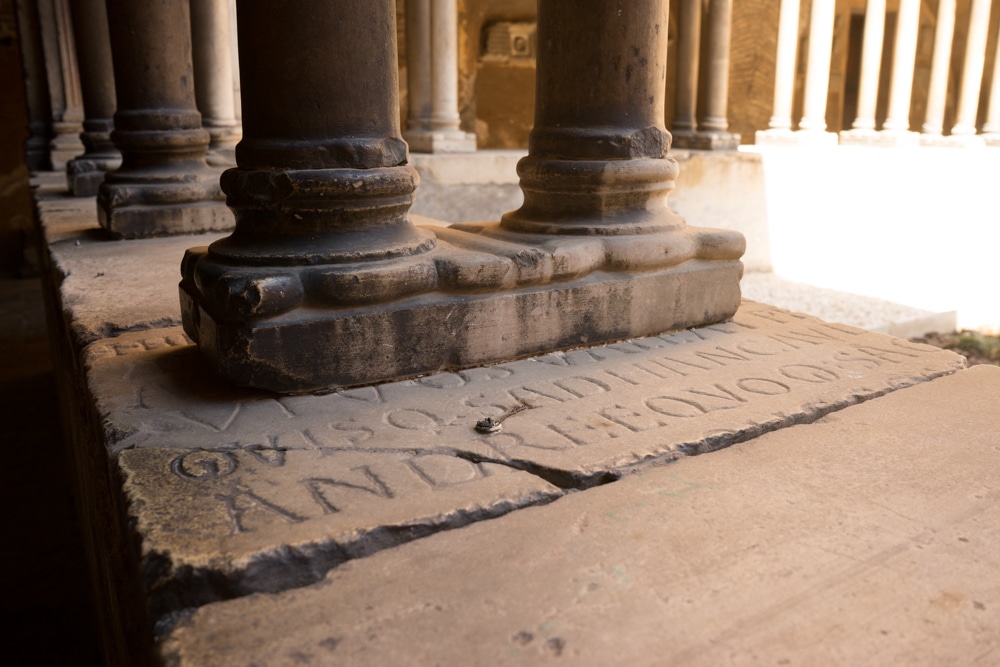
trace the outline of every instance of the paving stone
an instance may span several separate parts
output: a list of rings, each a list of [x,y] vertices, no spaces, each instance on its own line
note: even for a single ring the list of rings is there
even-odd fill
[[[233,388],[209,375],[196,351],[177,328],[127,334],[90,345],[85,354],[93,390],[114,452],[133,447],[193,449],[258,448],[457,453],[469,459],[498,462],[527,469],[563,486],[585,486],[611,471],[623,471],[649,460],[708,451],[781,427],[814,420],[827,412],[965,367],[964,359],[954,353],[746,302],[733,321],[709,327],[537,357],[514,362],[321,395],[283,396]],[[486,417],[502,420],[502,431],[494,434],[477,433],[476,424]]]
[[[172,665],[469,664],[692,665],[986,664],[1000,652],[1000,557],[995,548],[1000,536],[1000,368],[980,366],[849,407],[811,424],[782,429],[708,456],[684,459],[616,482],[566,496],[553,503],[433,536],[342,565],[312,586],[206,605],[177,624],[161,644],[163,661]]]
[[[534,475],[498,464],[475,463],[453,456],[416,452],[294,451],[249,448],[226,451],[139,449],[124,452],[118,461],[126,478],[124,489],[132,504],[137,533],[141,535],[144,577],[154,619],[161,619],[185,608],[258,591],[276,591],[315,582],[337,564],[432,533],[500,515],[517,508],[550,501],[563,491]]]

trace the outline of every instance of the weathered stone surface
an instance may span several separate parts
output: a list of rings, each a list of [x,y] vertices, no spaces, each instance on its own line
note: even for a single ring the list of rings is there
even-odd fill
[[[248,446],[211,451],[143,448],[125,451],[119,459],[138,534],[142,537],[142,566],[154,620],[188,607],[258,591],[278,591],[315,582],[339,563],[445,529],[503,514],[513,509],[550,501],[563,492],[538,477],[497,464],[473,462],[451,455],[422,451],[285,450],[275,442],[258,447]]]
[[[547,664],[559,658],[586,665],[908,664],[927,665],[974,663],[1000,650],[996,628],[1000,621],[1000,563],[992,548],[1000,537],[1000,412],[1000,368],[978,367],[850,407],[813,424],[774,432],[711,456],[689,459],[493,521],[434,536],[333,570],[322,583],[276,595],[257,595],[204,607],[175,627],[160,647],[166,663],[174,665],[395,664]]]
[[[510,464],[539,472],[565,485],[584,485],[608,472],[626,470],[647,460],[704,452],[756,436],[772,428],[811,421],[830,411],[963,368],[964,359],[952,353],[746,301],[733,321],[699,329],[537,357],[509,363],[318,395],[283,396],[233,388],[212,376],[178,328],[136,333],[90,344],[86,352],[90,380],[102,414],[108,415],[109,446],[116,451],[136,446],[179,449],[219,448],[220,438],[233,447],[276,447],[307,450],[433,451]],[[487,417],[499,418],[517,408],[529,408],[506,418],[501,433],[487,435],[476,432],[475,422]]]

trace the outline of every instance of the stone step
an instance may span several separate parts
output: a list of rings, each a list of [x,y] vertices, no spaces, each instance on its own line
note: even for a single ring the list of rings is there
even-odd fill
[[[173,665],[406,664],[542,665],[560,659],[575,665],[714,665],[971,664],[1000,652],[1000,558],[1000,438],[1000,368],[980,366],[854,405],[809,424],[778,430],[705,457],[686,458],[533,508],[398,547],[336,568],[317,584],[277,594],[260,594],[204,606],[177,625],[159,646],[163,661]]]

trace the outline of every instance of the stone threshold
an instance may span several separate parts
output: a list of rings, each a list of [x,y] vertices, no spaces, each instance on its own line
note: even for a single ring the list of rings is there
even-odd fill
[[[210,241],[211,235],[116,242],[102,240],[96,230],[94,199],[67,199],[55,186],[39,195],[63,392],[99,577],[112,584],[105,606],[116,616],[107,619],[131,653],[149,650],[153,625],[163,634],[193,610],[212,602],[309,586],[343,564],[424,537],[552,501],[684,458],[721,449],[792,425],[810,423],[846,407],[964,369],[964,359],[952,353],[747,301],[731,322],[369,387],[303,396],[285,396],[231,387],[213,376],[181,328],[176,288],[183,249]],[[502,422],[498,433],[481,433],[475,425],[488,417]]]

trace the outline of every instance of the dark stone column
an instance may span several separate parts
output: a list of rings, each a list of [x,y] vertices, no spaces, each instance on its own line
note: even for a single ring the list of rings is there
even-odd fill
[[[33,171],[46,171],[52,169],[49,142],[51,134],[51,105],[46,74],[45,57],[42,44],[37,3],[33,0],[17,0],[16,7],[21,50],[24,69],[29,122],[29,136],[26,143],[27,167]]]
[[[678,173],[677,162],[667,155],[672,139],[664,124],[668,5],[660,0],[632,0],[626,3],[597,2],[580,12],[575,0],[547,0],[539,3],[535,125],[529,137],[529,155],[517,165],[525,200],[521,209],[503,216],[502,227],[508,231],[553,234],[635,235],[683,228],[685,221],[668,210],[666,200]]]
[[[113,118],[115,111],[115,88],[105,0],[70,0],[75,35],[85,117],[81,137],[86,153],[67,163],[67,182],[70,192],[75,196],[95,196],[106,172],[118,168],[121,163],[121,155],[110,139],[110,133],[114,129]]]
[[[100,224],[118,239],[231,229],[232,217],[224,205],[218,182],[219,171],[208,167],[205,160],[209,137],[195,105],[189,9],[187,0],[107,0],[117,100],[112,139],[123,155],[122,168],[107,174],[97,196]]]
[[[226,172],[221,182],[238,221],[234,234],[207,247],[190,249],[183,263],[180,293],[184,327],[216,369],[236,383],[287,393],[371,383],[719,321],[731,316],[738,306],[743,238],[737,233],[692,228],[665,207],[678,164],[666,156],[671,137],[663,125],[667,3],[645,0],[592,2],[580,13],[571,0],[542,0],[540,14],[539,117],[530,155],[520,164],[526,205],[500,222],[416,229],[407,218],[417,180],[399,133],[394,0],[300,0],[275,11],[269,0],[240,0],[238,6],[244,137],[236,149],[237,167]]]
[[[82,132],[83,110],[73,33],[67,0],[39,0],[38,7],[43,49],[45,56],[45,69],[48,79],[52,135],[50,153],[53,169],[64,170],[68,161],[84,152],[84,148],[79,136]]]

